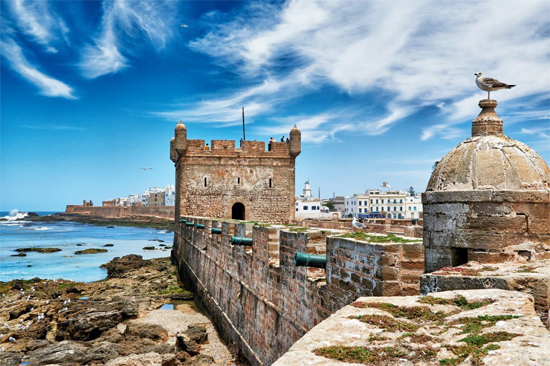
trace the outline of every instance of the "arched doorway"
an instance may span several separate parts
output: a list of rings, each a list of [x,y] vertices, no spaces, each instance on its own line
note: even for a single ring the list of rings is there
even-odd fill
[[[232,214],[231,218],[233,219],[240,220],[245,220],[245,208],[244,204],[240,202],[236,202],[232,207]]]

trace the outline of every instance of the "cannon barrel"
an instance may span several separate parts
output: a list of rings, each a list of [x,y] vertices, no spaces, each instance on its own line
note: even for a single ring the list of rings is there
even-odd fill
[[[211,233],[214,234],[222,234],[222,229],[220,228],[212,227],[211,229]]]
[[[186,226],[194,226],[194,223],[192,222],[186,221]]]
[[[205,227],[205,225],[203,224],[197,223],[196,226],[197,229],[204,229]]]
[[[252,246],[253,244],[253,240],[252,238],[240,237],[232,236],[231,240],[231,244],[234,245],[248,246]]]
[[[313,255],[305,253],[296,252],[294,256],[294,266],[302,266],[320,268],[326,268],[326,261],[327,263],[326,255]]]
[[[187,221],[184,219],[179,219],[178,222],[180,223],[184,223]]]

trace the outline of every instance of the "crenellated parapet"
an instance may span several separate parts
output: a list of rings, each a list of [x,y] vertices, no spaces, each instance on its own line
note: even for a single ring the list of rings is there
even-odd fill
[[[301,131],[295,126],[290,132],[290,138],[282,142],[272,141],[267,142],[243,140],[237,146],[234,140],[213,140],[208,143],[204,140],[187,138],[187,128],[181,121],[176,125],[174,138],[170,142],[170,158],[176,165],[176,215],[190,215],[289,223],[294,221],[295,205],[295,160],[301,151]]]
[[[208,311],[226,339],[236,344],[253,365],[271,364],[307,331],[337,310],[361,296],[386,296],[413,295],[419,293],[419,278],[425,266],[422,241],[399,243],[370,243],[340,236],[345,232],[334,230],[323,230],[231,220],[224,220],[182,215],[176,224],[172,257],[189,289],[194,292],[196,303]],[[326,268],[296,266],[294,260],[296,253],[326,256]],[[247,238],[237,245],[232,245],[232,238]]]

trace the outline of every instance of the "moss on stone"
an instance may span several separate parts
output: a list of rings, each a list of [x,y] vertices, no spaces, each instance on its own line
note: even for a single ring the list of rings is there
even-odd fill
[[[426,296],[421,298],[416,302],[432,305],[450,305],[459,307],[464,310],[470,310],[475,309],[494,303],[494,300],[487,299],[479,301],[474,301],[470,302],[463,296],[458,296],[452,299],[446,299],[430,296]]]
[[[340,236],[346,238],[352,238],[357,240],[366,241],[372,243],[403,243],[420,242],[420,239],[413,239],[415,240],[401,238],[393,234],[383,235],[372,235],[362,232],[357,232],[353,233],[347,233]]]

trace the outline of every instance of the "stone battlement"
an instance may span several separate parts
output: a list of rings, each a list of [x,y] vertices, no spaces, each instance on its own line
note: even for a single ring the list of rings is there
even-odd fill
[[[187,141],[187,150],[185,156],[201,157],[218,156],[228,157],[232,156],[236,157],[247,156],[253,157],[290,158],[290,144],[286,142],[274,142],[268,143],[268,150],[264,141],[240,141],[240,146],[236,148],[236,142],[233,140],[211,140],[209,146],[209,150],[205,150],[206,144],[206,140],[192,139]]]
[[[392,243],[372,243],[338,236],[342,231],[320,230],[236,221],[227,221],[182,215],[181,219],[194,224],[176,223],[174,244],[172,256],[187,287],[194,292],[197,304],[211,315],[224,339],[235,343],[249,361],[256,365],[271,364],[311,328],[336,311],[360,296],[391,296],[414,295],[419,293],[419,279],[424,269],[424,255],[422,242]],[[292,263],[296,252],[326,255],[326,268],[297,267]],[[253,243],[251,247],[231,245],[232,236],[252,238]],[[221,234],[212,234],[212,228],[221,229]]]

